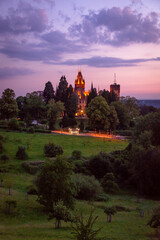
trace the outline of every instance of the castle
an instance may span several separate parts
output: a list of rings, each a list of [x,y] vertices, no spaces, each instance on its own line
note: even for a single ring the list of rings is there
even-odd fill
[[[85,81],[82,75],[81,71],[78,71],[78,73],[77,77],[75,81],[75,85],[74,92],[76,94],[77,98],[78,110],[76,114],[76,116],[81,116],[81,117],[85,116],[85,110],[87,102],[87,96],[89,95],[90,91],[85,91]],[[116,80],[114,80],[114,84],[111,84],[110,87],[110,91],[112,95],[112,92],[115,92],[118,98],[118,102],[120,99],[120,85],[116,83]]]

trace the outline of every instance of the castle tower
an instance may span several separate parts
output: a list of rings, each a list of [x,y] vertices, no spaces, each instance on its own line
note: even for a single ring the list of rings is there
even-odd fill
[[[85,116],[85,109],[87,101],[87,95],[90,93],[86,92],[85,91],[85,80],[83,78],[81,71],[78,71],[78,73],[77,77],[75,81],[75,86],[74,91],[77,97],[78,106],[78,110],[76,114],[76,116]]]
[[[117,96],[119,102],[120,98],[120,85],[116,83],[116,74],[114,74],[114,84],[111,84],[110,87],[110,91],[112,95],[112,91],[113,93],[114,91]]]

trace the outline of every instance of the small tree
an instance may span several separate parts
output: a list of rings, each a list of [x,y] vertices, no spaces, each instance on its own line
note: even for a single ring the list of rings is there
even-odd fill
[[[71,221],[72,219],[70,211],[63,203],[63,201],[59,201],[54,205],[53,210],[49,215],[49,220],[55,218],[56,218],[55,227],[56,228],[60,228],[61,226],[61,220],[65,221],[66,222]]]
[[[93,230],[93,226],[95,223],[98,217],[99,216],[93,217],[94,208],[93,210],[92,208],[89,217],[85,222],[82,213],[81,215],[76,217],[76,220],[74,225],[72,225],[72,229],[73,231],[71,232],[75,238],[75,239],[80,240],[95,240],[96,238],[96,236],[101,229],[102,228],[96,229],[98,230]]]
[[[14,200],[6,200],[5,203],[6,207],[5,205],[5,213],[8,214],[14,213],[14,208],[15,210],[17,206],[17,202]]]
[[[112,214],[113,216],[116,212],[116,209],[113,207],[107,207],[104,209],[104,213],[108,214],[107,215],[107,222],[111,222],[112,220]]]
[[[28,156],[25,150],[25,147],[22,146],[18,146],[18,149],[16,154],[16,158],[20,160],[24,160],[28,159]]]
[[[71,165],[67,162],[65,158],[61,157],[57,157],[55,161],[51,160],[46,162],[43,166],[38,176],[37,177],[36,183],[38,195],[38,200],[41,204],[45,206],[48,211],[52,213],[55,205],[60,201],[63,201],[64,206],[68,208],[73,208],[74,204],[74,200],[75,188],[72,179],[71,174],[72,176],[72,169]]]

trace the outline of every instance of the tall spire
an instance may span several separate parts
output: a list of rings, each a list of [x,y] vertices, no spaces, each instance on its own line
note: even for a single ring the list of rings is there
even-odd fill
[[[114,73],[114,84],[116,84],[116,73]]]
[[[93,82],[91,82],[91,90],[93,90]]]

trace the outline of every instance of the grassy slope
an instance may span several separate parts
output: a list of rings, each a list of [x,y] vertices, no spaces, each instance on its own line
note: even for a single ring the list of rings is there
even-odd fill
[[[26,187],[31,183],[33,176],[29,175],[22,171],[18,173],[17,169],[21,170],[20,166],[21,162],[14,159],[15,153],[19,144],[27,146],[27,140],[29,143],[29,148],[28,152],[30,159],[28,160],[40,160],[44,159],[43,152],[43,147],[45,143],[52,140],[57,144],[63,146],[65,155],[70,155],[73,150],[80,149],[84,155],[88,155],[95,154],[103,150],[110,151],[124,148],[128,143],[114,141],[108,142],[107,140],[72,136],[49,135],[41,134],[14,133],[4,132],[2,134],[5,138],[5,152],[9,155],[11,159],[7,165],[16,169],[4,174],[4,180],[5,188],[0,188],[0,240],[18,240],[22,239],[33,240],[46,240],[50,239],[55,240],[67,240],[71,239],[71,232],[70,223],[62,223],[62,229],[58,230],[54,230],[54,220],[48,221],[42,206],[40,206],[36,200],[36,196],[29,196],[29,200],[25,200]],[[101,208],[107,204],[104,202],[95,202],[96,209],[95,214],[99,216],[97,221],[95,227],[103,227],[98,237],[105,237],[106,240],[139,240],[148,239],[147,234],[154,231],[146,225],[154,207],[158,205],[158,202],[149,200],[142,199],[141,203],[136,203],[136,196],[122,195],[114,196],[110,196],[110,201],[107,202],[108,205],[121,205],[130,208],[131,212],[119,212],[113,216],[113,223],[106,223],[106,216]],[[4,214],[5,202],[8,199],[12,199],[17,201],[17,208],[16,213],[10,216]],[[86,218],[89,213],[90,205],[86,202],[82,201],[76,201],[76,208],[80,211],[84,212]],[[12,183],[13,191],[13,195],[9,197],[7,187],[9,183]],[[137,208],[145,209],[145,218],[140,217]]]

